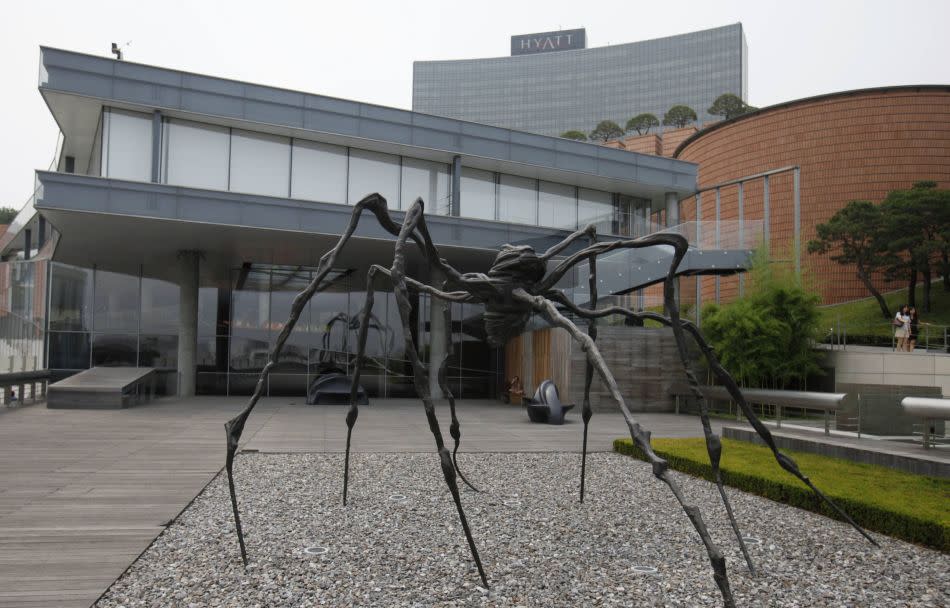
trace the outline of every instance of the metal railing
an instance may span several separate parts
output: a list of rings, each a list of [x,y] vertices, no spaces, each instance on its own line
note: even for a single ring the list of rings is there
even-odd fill
[[[837,317],[821,341],[835,350],[846,350],[848,345],[878,346],[883,348],[888,346],[893,350],[897,349],[896,327],[890,322],[882,321],[862,324],[854,326]],[[921,322],[919,326],[918,336],[915,345],[915,350],[920,349],[927,351],[950,353],[950,326],[946,325]]]

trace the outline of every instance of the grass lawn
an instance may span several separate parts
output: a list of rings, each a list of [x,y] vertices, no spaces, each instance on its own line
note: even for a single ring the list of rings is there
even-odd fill
[[[783,450],[797,462],[801,471],[861,525],[865,528],[945,551],[950,551],[950,480],[919,476],[879,466],[862,464],[818,455]],[[725,484],[778,501],[839,519],[804,484],[778,466],[769,448],[737,440],[723,439],[723,454],[721,467]],[[713,480],[704,438],[668,439],[657,438],[652,441],[654,451],[669,462],[671,469]],[[636,457],[642,456],[630,439],[619,439],[614,442],[614,451]]]
[[[848,335],[866,335],[888,337],[893,333],[892,327],[883,317],[877,302],[873,297],[841,304],[819,307],[822,331],[835,326],[836,321],[844,322]],[[932,303],[932,313],[926,313],[923,309],[923,289],[921,285],[917,285],[916,296],[918,307],[918,313],[922,322],[938,325],[950,325],[950,292],[944,291],[942,282],[934,282],[931,287]],[[906,302],[907,290],[903,289],[883,294],[892,314],[896,314],[897,307]],[[941,343],[944,329],[937,327]],[[919,342],[923,343],[923,336]]]

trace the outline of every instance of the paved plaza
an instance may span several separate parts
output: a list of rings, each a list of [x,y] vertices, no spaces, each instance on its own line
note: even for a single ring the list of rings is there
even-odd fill
[[[207,397],[182,400],[166,399],[125,410],[47,410],[43,404],[0,410],[0,607],[89,607],[222,469],[224,457],[224,422],[244,406],[244,398]],[[244,448],[264,452],[339,452],[345,448],[345,406],[305,406],[302,399],[263,399],[246,426]],[[522,408],[485,401],[459,402],[463,452],[498,452],[579,451],[582,426],[575,411],[563,427],[530,424]],[[363,408],[354,435],[354,450],[361,452],[425,452],[434,446],[420,402],[412,400],[376,400],[373,406]],[[702,436],[699,418],[649,413],[638,418],[657,436]],[[626,428],[619,414],[595,414],[590,427],[590,451],[610,451],[612,439],[625,435]],[[444,434],[448,438],[448,408],[439,407]]]

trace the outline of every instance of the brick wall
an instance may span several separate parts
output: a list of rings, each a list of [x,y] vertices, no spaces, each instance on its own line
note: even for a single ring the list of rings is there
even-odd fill
[[[863,199],[879,202],[892,190],[909,188],[917,180],[935,180],[941,188],[950,188],[950,87],[906,87],[837,94],[776,106],[701,133],[678,152],[677,158],[699,163],[699,186],[703,187],[784,166],[801,166],[802,265],[815,281],[825,305],[869,296],[856,277],[853,269],[832,263],[827,257],[807,254],[807,242],[815,237],[815,225],[824,222],[851,200]],[[793,233],[792,173],[770,179],[771,222],[770,227],[772,250],[790,256]],[[745,219],[763,219],[762,183],[758,181],[745,185],[744,194]],[[737,219],[737,187],[721,190],[720,218]],[[715,218],[715,196],[712,192],[702,195],[702,220]],[[720,295],[725,300],[738,294],[738,278],[720,280]],[[681,204],[681,221],[695,219],[695,200],[689,199]],[[714,298],[715,278],[703,278],[703,301]],[[887,285],[879,278],[882,288],[900,289],[902,283]]]

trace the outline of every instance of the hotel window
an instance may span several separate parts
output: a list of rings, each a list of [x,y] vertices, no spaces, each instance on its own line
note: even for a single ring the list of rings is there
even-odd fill
[[[163,146],[164,170],[164,182],[169,184],[219,190],[228,190],[230,143],[230,136],[228,128],[169,119],[164,126]]]
[[[478,219],[495,219],[496,186],[494,173],[477,169],[463,168],[460,184],[460,216]]]
[[[140,181],[151,181],[152,171],[152,118],[148,115],[110,109],[103,112],[102,139],[102,160],[103,174],[108,177]]]
[[[385,198],[390,209],[399,209],[399,199],[400,160],[398,156],[355,149],[350,149],[348,197],[348,204],[355,204],[369,194],[378,193]]]
[[[501,174],[500,179],[499,204],[499,219],[513,223],[533,225],[537,225],[538,198],[537,183],[536,179]]]
[[[401,191],[401,209],[407,209],[420,196],[423,200],[427,214],[446,215],[451,214],[450,177],[447,164],[409,158],[404,158],[402,168]]]
[[[293,143],[291,198],[342,204],[346,203],[347,173],[347,152],[345,147],[295,139]]]
[[[575,187],[563,184],[541,181],[539,185],[539,213],[538,224],[542,226],[572,230],[576,228],[577,222],[577,204]]]
[[[290,142],[289,138],[245,131],[233,130],[231,138],[230,169],[230,180],[229,187],[231,191],[272,196],[288,197],[290,185]]]

